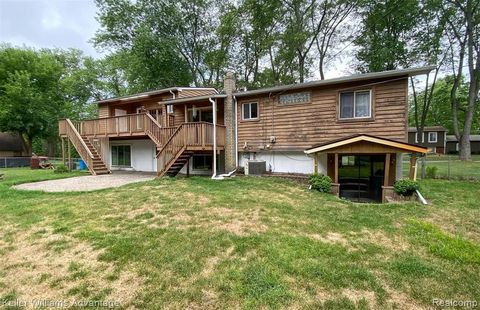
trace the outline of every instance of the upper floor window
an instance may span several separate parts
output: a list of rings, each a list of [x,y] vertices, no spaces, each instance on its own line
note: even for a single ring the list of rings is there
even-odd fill
[[[438,141],[438,137],[437,132],[428,132],[428,142],[431,143],[436,143]]]
[[[279,103],[283,105],[296,104],[309,103],[310,101],[310,92],[299,92],[301,93],[296,93],[280,95],[279,98]]]
[[[344,92],[340,93],[340,119],[370,118],[371,116],[371,90],[361,90],[359,91]]]
[[[173,106],[174,105],[167,105],[167,113],[174,113]]]
[[[257,119],[258,117],[258,106],[257,102],[253,102],[249,103],[245,103],[242,105],[243,115],[243,120],[248,120]]]
[[[415,142],[418,143],[424,143],[424,139],[425,133],[422,134],[421,139],[419,139],[418,132],[416,132],[415,135]]]

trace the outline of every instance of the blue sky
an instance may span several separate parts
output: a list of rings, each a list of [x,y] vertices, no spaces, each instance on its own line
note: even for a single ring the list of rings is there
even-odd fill
[[[83,50],[85,54],[97,57],[101,56],[89,41],[93,37],[95,32],[98,27],[98,23],[95,19],[96,13],[96,7],[93,0],[0,0],[0,42],[6,42],[16,46],[26,46],[38,48],[75,48]]]

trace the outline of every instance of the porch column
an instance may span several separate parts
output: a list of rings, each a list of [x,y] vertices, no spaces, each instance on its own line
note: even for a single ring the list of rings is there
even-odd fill
[[[314,174],[318,173],[318,153],[315,153],[314,156],[314,163],[313,172]]]
[[[334,173],[335,171],[334,178],[334,183],[338,184],[338,175],[339,175],[338,171],[339,157],[338,153],[336,153],[334,154],[335,158],[335,166]]]
[[[413,180],[416,180],[417,168],[416,166],[417,162],[417,157],[415,153],[411,154],[410,163],[409,174],[409,178]]]
[[[389,180],[390,170],[390,166],[391,154],[389,153],[386,154],[385,164],[384,185],[385,186],[389,186]]]

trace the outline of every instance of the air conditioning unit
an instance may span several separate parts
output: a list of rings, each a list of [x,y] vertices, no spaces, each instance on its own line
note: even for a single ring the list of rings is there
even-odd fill
[[[262,160],[248,160],[245,166],[245,175],[261,175],[266,172],[266,162]]]

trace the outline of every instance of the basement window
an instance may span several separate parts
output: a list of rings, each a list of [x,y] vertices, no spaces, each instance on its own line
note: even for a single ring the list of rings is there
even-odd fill
[[[251,103],[245,103],[242,105],[243,115],[243,120],[251,120],[258,119],[258,104],[257,102],[253,102]]]
[[[340,112],[339,119],[352,119],[371,118],[371,90],[362,90],[358,91],[344,92],[340,93]]]
[[[200,170],[207,171],[212,170],[213,156],[211,155],[194,155],[193,158],[192,162],[192,166],[193,170]]]

